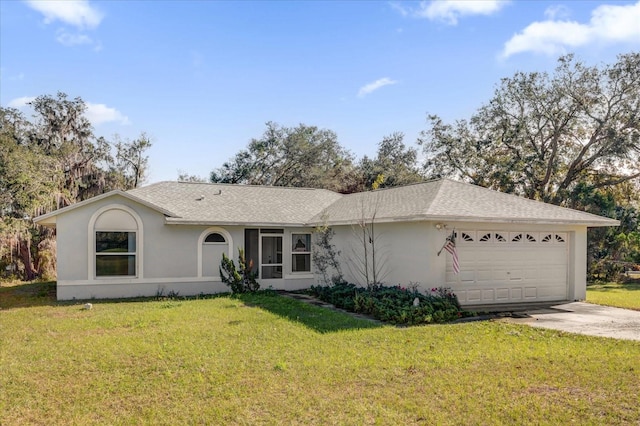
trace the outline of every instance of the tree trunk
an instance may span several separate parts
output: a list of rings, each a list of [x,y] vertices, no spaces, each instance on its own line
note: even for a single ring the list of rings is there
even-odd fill
[[[25,279],[29,281],[34,280],[37,274],[33,266],[31,251],[30,246],[30,241],[25,239],[21,239],[19,243],[19,254],[22,261],[24,265],[25,273]]]

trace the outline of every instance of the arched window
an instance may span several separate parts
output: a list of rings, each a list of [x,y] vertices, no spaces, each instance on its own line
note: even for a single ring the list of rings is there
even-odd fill
[[[198,240],[197,256],[198,268],[198,277],[206,277],[210,279],[219,280],[219,269],[223,253],[230,258],[234,257],[233,248],[233,242],[231,234],[225,229],[221,227],[211,227],[202,231]]]
[[[141,221],[135,212],[126,206],[112,205],[97,211],[90,222],[90,230],[93,241],[92,247],[93,255],[90,261],[90,275],[96,278],[107,277],[140,277],[140,272],[142,237]]]
[[[215,232],[208,234],[204,241],[204,243],[223,243],[223,244],[227,242],[225,238],[222,234]]]

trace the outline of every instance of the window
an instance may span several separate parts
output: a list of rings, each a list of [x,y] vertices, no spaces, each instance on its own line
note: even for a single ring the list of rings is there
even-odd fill
[[[471,233],[467,232],[461,232],[459,237],[456,232],[456,237],[460,239],[465,242],[473,242],[474,240],[474,239]]]
[[[95,249],[96,253],[96,259],[95,270],[96,276],[136,276],[136,232],[118,232],[96,231],[95,238],[96,245]]]
[[[292,272],[311,272],[311,234],[292,234]]]
[[[226,243],[224,236],[219,233],[214,233],[209,234],[205,239],[204,242],[207,243]]]

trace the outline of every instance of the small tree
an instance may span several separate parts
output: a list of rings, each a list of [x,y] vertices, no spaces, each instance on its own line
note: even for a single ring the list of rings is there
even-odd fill
[[[357,243],[352,246],[352,255],[347,264],[354,276],[360,277],[366,285],[369,288],[381,285],[387,273],[387,253],[379,245],[381,235],[376,232],[375,223],[379,205],[379,193],[369,197],[361,199],[361,216],[357,223],[352,226],[352,231]]]
[[[258,291],[260,286],[256,279],[258,274],[252,271],[253,267],[253,260],[246,261],[244,250],[239,248],[238,263],[238,269],[233,261],[223,253],[221,263],[219,270],[222,281],[230,287],[233,293],[241,293],[254,292]]]
[[[323,276],[324,284],[335,283],[343,281],[343,276],[340,264],[338,260],[341,252],[335,248],[332,239],[335,233],[328,225],[324,224],[316,228],[314,235],[315,239],[313,249],[313,260],[316,270]]]

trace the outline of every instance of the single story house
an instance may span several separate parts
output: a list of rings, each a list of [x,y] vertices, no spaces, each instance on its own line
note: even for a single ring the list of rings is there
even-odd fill
[[[350,282],[365,284],[373,279],[387,284],[416,285],[425,291],[440,286],[451,287],[463,305],[581,300],[586,297],[586,265],[587,227],[618,226],[614,220],[446,179],[406,186],[346,195],[320,189],[181,182],[162,182],[124,192],[116,190],[38,217],[36,223],[57,228],[58,300],[150,296],[172,292],[183,296],[229,291],[220,278],[219,269],[222,252],[237,261],[238,248],[243,248],[258,274],[261,287],[288,290],[302,289],[319,283],[322,279],[314,265],[314,229],[327,224],[334,232],[332,242],[344,278]],[[453,232],[459,261],[459,272],[454,271],[452,255],[446,251],[439,254],[446,240]]]

